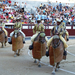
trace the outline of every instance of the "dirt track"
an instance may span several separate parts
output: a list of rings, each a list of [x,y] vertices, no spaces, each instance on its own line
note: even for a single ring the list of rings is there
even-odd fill
[[[38,63],[35,64],[33,59],[29,56],[28,51],[29,51],[28,46],[30,45],[30,41],[26,41],[26,43],[21,51],[20,56],[14,57],[14,52],[12,50],[12,45],[9,45],[7,42],[7,46],[3,48],[1,48],[1,43],[0,46],[0,75],[51,75],[52,69],[53,68],[48,66],[49,64],[49,58],[45,56],[43,57],[42,57],[41,61],[42,61],[41,65],[42,65],[40,69],[37,64]],[[61,71],[63,70],[58,70],[58,72],[56,72],[56,75],[75,75],[75,56],[73,56],[69,54],[67,55],[67,59],[61,62],[61,65],[60,65],[62,69],[69,71],[70,72]],[[67,50],[72,53],[75,54],[75,39],[72,40],[71,38],[68,43],[67,41],[67,43],[69,46]],[[74,73],[71,73],[72,72]]]

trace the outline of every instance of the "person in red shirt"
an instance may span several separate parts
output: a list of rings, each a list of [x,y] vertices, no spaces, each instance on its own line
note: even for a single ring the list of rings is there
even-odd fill
[[[28,24],[26,18],[24,21],[24,24]]]
[[[11,4],[11,0],[8,0],[8,3]]]
[[[13,19],[12,17],[10,23],[13,23]]]
[[[10,16],[6,16],[6,19],[10,18],[8,17]]]
[[[72,22],[74,19],[74,15],[72,18]]]
[[[3,17],[5,16],[1,15],[1,19],[5,18]]]

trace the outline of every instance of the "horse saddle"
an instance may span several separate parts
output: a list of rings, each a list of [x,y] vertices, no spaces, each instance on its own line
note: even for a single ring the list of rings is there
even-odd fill
[[[33,43],[29,46],[29,50],[32,50],[33,48]],[[40,33],[35,37],[34,41],[36,41],[38,38]]]
[[[38,38],[40,34],[40,33],[35,37],[34,41],[36,41]]]
[[[18,31],[20,30],[14,30],[14,32],[13,36],[15,37],[15,35],[17,39],[18,36],[22,36],[21,32]],[[9,44],[12,44],[12,40],[11,37],[8,41]]]
[[[18,36],[23,36],[21,32],[18,30],[14,30],[14,32],[13,37],[15,34],[18,38]]]
[[[34,40],[34,41],[38,40],[39,36],[44,37],[45,37],[45,33],[44,32],[40,32],[36,37]],[[46,40],[45,39],[45,41],[46,41]]]

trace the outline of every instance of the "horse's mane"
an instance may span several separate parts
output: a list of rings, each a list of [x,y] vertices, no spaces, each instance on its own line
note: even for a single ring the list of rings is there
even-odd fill
[[[54,39],[59,39],[59,36],[58,35],[54,35],[53,38]]]
[[[44,32],[40,32],[40,36],[42,37],[46,36]]]
[[[45,33],[44,32],[40,32],[36,37],[34,40],[35,42],[37,40],[39,36],[44,37],[45,35]]]

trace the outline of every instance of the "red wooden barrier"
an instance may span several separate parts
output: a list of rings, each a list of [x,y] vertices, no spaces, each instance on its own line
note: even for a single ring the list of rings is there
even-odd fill
[[[24,32],[27,37],[34,35],[33,34],[33,30],[32,30],[34,26],[34,25],[27,24],[23,24],[22,29],[23,33]],[[67,25],[66,28],[68,31],[70,36],[75,36],[75,26],[71,25],[73,26],[70,25]],[[45,32],[46,36],[50,36],[50,31],[53,27],[53,25],[44,25],[45,29]],[[13,28],[14,25],[10,25],[12,24],[8,25],[8,23],[5,27],[5,28],[8,32],[8,38],[10,34],[14,29]]]

